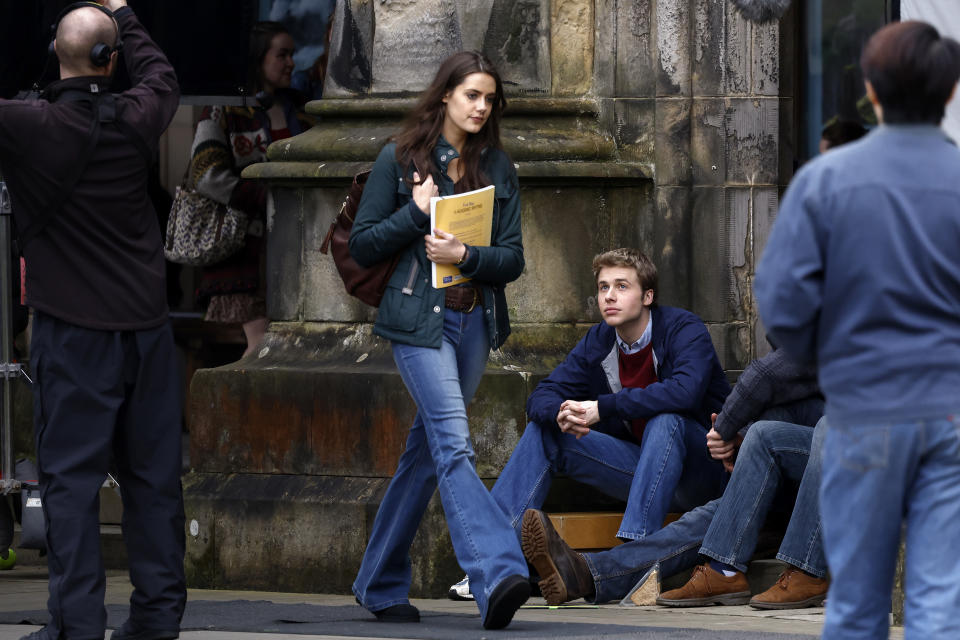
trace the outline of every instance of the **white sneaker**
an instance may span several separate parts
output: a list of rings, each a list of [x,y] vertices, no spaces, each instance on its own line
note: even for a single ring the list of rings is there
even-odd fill
[[[467,577],[464,577],[461,581],[451,586],[448,592],[448,598],[455,601],[473,601],[474,597],[470,591],[469,583]]]

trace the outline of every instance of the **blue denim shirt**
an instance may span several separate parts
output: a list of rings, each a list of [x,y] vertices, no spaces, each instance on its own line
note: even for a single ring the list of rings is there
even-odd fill
[[[829,418],[844,421],[909,419],[946,413],[960,409],[960,152],[937,127],[925,125],[883,125],[863,139],[820,156],[801,169],[787,191],[756,274],[755,293],[761,318],[774,343],[800,361],[815,354]]]
[[[426,258],[424,238],[429,232],[429,215],[416,206],[402,166],[396,160],[396,144],[390,142],[380,152],[364,190],[350,238],[350,253],[360,265],[371,265],[400,253],[400,259],[382,299],[373,332],[389,340],[416,346],[439,347],[442,341],[444,289],[434,289],[430,283],[430,261]],[[495,188],[494,220],[490,247],[470,247],[470,255],[459,270],[481,288],[484,312],[491,348],[499,348],[511,332],[503,286],[521,276],[524,265],[520,218],[519,190],[514,165],[503,151],[488,148],[483,155],[482,170]],[[459,154],[441,135],[433,151],[434,162],[439,169],[437,184],[441,196],[454,194],[454,184],[447,174],[447,166]]]

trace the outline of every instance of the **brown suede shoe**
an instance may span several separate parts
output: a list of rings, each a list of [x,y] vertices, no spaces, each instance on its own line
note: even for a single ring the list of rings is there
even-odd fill
[[[759,609],[789,609],[802,608],[822,605],[828,591],[829,581],[825,578],[818,578],[808,575],[796,567],[788,566],[781,574],[775,584],[764,592],[752,598],[749,603],[752,607]]]
[[[714,570],[707,563],[696,567],[687,583],[683,587],[662,593],[656,601],[658,605],[673,607],[693,607],[713,605],[744,605],[750,600],[750,594],[748,582],[744,573],[738,571],[734,576],[728,577]]]
[[[543,511],[528,509],[524,514],[521,525],[521,546],[526,559],[536,570],[540,577],[539,587],[543,596],[549,605],[557,605],[583,597],[592,597],[595,593],[593,577],[582,555],[571,549],[555,530],[549,518]]]

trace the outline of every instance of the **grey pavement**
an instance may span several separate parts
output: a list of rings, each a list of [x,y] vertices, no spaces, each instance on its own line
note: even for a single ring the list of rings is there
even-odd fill
[[[674,609],[655,607],[624,608],[614,604],[591,606],[581,602],[572,608],[547,608],[543,600],[535,598],[515,616],[513,623],[504,631],[483,631],[474,603],[445,600],[413,600],[413,604],[421,610],[421,624],[381,624],[354,603],[352,596],[336,595],[190,589],[182,640],[277,640],[288,639],[358,640],[387,638],[404,640],[521,638],[539,640],[553,640],[557,637],[614,640],[632,638],[789,640],[819,637],[823,619],[823,608],[770,612],[756,611],[747,606]],[[0,640],[15,640],[40,627],[14,623],[45,618],[46,572],[42,567],[19,567],[0,573]],[[125,572],[108,572],[106,601],[110,626],[123,620],[131,588]],[[902,638],[902,629],[892,628],[891,638]]]

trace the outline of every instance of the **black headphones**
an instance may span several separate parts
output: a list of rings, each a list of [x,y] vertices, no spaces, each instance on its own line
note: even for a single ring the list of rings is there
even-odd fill
[[[96,67],[100,68],[108,66],[113,52],[118,52],[122,49],[123,43],[120,37],[119,26],[113,13],[102,5],[96,2],[87,1],[70,4],[59,13],[52,27],[52,37],[48,51],[50,55],[55,55],[54,43],[59,24],[66,15],[80,8],[89,7],[95,8],[110,17],[116,29],[117,36],[114,46],[101,42],[95,43],[90,52],[90,61]]]

